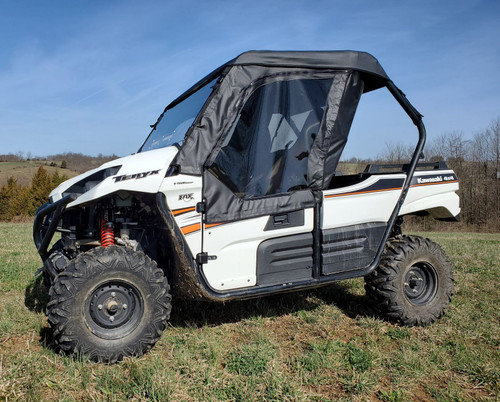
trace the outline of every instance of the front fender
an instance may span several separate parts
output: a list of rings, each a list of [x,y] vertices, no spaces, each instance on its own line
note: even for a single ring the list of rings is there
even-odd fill
[[[92,185],[90,189],[79,195],[77,199],[68,205],[68,208],[84,205],[118,192],[121,191],[155,194],[157,193],[169,167],[171,162],[178,151],[174,146],[132,155],[116,160],[109,164],[121,166],[117,173],[105,178],[101,181]],[[72,192],[69,186],[68,192]],[[103,165],[104,169],[108,165]]]

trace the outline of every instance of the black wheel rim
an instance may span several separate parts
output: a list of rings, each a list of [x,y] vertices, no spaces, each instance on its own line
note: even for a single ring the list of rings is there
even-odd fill
[[[409,270],[406,273],[404,280],[404,292],[409,302],[415,305],[425,305],[432,301],[435,296],[437,288],[437,274],[435,268],[430,264],[426,262],[420,262],[411,266]]]
[[[121,281],[107,281],[96,287],[90,294],[85,304],[85,314],[86,322],[92,332],[99,337],[106,339],[119,339],[131,333],[139,324],[142,318],[144,309],[143,300],[140,293],[136,287],[129,283]]]

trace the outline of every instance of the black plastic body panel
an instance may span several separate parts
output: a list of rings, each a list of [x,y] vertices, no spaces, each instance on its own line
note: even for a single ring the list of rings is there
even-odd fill
[[[285,228],[304,226],[305,219],[304,214],[305,216],[304,210],[300,210],[287,213],[283,213],[277,214],[270,216],[268,221],[263,231],[267,231]]]
[[[312,279],[313,271],[313,237],[312,233],[306,233],[265,240],[259,246],[257,252],[257,285],[271,285],[284,283],[288,283]]]
[[[321,252],[321,275],[329,275],[367,267],[372,263],[379,249],[386,227],[386,223],[368,223],[326,230],[322,231]]]
[[[410,164],[368,164],[365,169],[364,173],[378,173],[376,174],[385,173],[391,173],[395,171],[406,172],[409,168]],[[418,163],[416,167],[417,170],[423,170],[421,169],[430,170],[449,170],[449,169],[445,161],[438,161],[436,162],[432,162]]]

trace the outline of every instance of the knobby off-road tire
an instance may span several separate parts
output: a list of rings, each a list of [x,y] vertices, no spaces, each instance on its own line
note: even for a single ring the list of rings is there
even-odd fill
[[[450,301],[453,293],[453,268],[448,258],[440,246],[430,240],[415,236],[402,236],[390,241],[386,246],[379,265],[374,272],[365,278],[365,291],[375,302],[375,307],[383,316],[407,326],[425,326],[431,324],[442,316]]]
[[[53,283],[55,278],[59,272],[58,272],[57,268],[53,265],[51,258],[47,258],[44,263],[43,271],[43,282],[47,289],[50,289]],[[63,249],[63,245],[62,240],[58,240],[49,251],[48,254],[50,256],[56,252],[61,252]]]
[[[95,362],[113,363],[127,356],[140,356],[151,348],[160,338],[171,312],[171,301],[170,288],[163,273],[152,260],[143,253],[120,247],[113,246],[106,248],[100,247],[80,255],[69,263],[67,268],[56,277],[49,293],[50,299],[47,308],[48,318],[53,334],[53,340],[56,346],[69,355],[84,356]]]

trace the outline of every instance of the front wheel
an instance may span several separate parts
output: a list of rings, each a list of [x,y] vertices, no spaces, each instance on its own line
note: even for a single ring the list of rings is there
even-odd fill
[[[447,256],[438,244],[418,236],[402,236],[390,241],[384,251],[379,265],[374,272],[365,278],[365,286],[366,292],[375,302],[375,308],[383,315],[393,320],[409,326],[417,325],[424,326],[431,324],[442,316],[450,301],[453,293],[453,268]]]
[[[98,248],[80,255],[70,263],[68,267],[56,277],[49,294],[50,298],[47,308],[49,323],[53,331],[53,339],[57,346],[69,355],[82,355],[96,362],[113,363],[127,356],[140,356],[151,348],[159,339],[169,317],[171,309],[170,288],[163,273],[152,260],[143,253],[115,246],[107,248]]]

